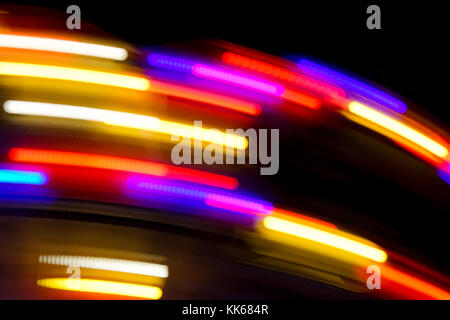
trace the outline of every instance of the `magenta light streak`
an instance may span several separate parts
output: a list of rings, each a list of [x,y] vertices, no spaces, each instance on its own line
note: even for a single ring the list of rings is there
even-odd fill
[[[273,207],[271,203],[260,199],[244,196],[240,194],[229,192],[225,192],[212,188],[201,187],[190,183],[184,183],[174,182],[168,179],[154,178],[150,178],[138,176],[131,176],[127,181],[127,187],[134,191],[142,191],[148,193],[153,196],[156,196],[162,200],[170,202],[172,201],[177,202],[182,201],[186,207],[190,205],[201,204],[205,204],[210,207],[251,215],[262,216],[269,214],[273,211]]]
[[[204,202],[209,206],[242,213],[261,216],[267,215],[273,211],[273,207],[268,204],[263,204],[252,201],[248,201],[246,200],[219,194],[208,194]]]
[[[268,94],[276,96],[281,96],[284,92],[284,87],[278,84],[268,81],[261,80],[257,78],[252,77],[235,72],[230,71],[205,65],[201,64],[195,64],[192,69],[192,73],[200,77],[211,79],[234,85],[262,92]]]

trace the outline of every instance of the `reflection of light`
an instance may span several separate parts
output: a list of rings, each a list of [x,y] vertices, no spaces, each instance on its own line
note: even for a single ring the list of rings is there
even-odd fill
[[[315,92],[329,96],[345,96],[345,92],[338,88],[334,87],[292,71],[264,62],[230,52],[225,52],[222,56],[222,61],[228,64],[243,68],[260,73],[301,86]]]
[[[36,285],[48,288],[73,291],[96,293],[110,294],[142,298],[151,299],[159,299],[162,295],[162,291],[160,288],[152,286],[135,284],[120,282],[102,280],[62,278],[49,278],[45,279],[39,279]]]
[[[0,183],[28,184],[31,185],[42,185],[47,182],[47,178],[45,174],[41,172],[26,171],[18,170],[0,169]]]
[[[443,146],[422,134],[415,130],[388,116],[369,107],[354,101],[349,103],[349,111],[357,115],[375,123],[380,126],[385,128],[411,141],[439,157],[444,158],[448,154],[448,150]]]
[[[126,59],[128,55],[126,50],[122,48],[83,42],[37,37],[0,34],[0,47],[16,48],[57,52],[81,55],[91,56],[122,61]]]
[[[450,300],[450,293],[431,284],[427,282],[413,276],[400,271],[386,265],[381,269],[381,276],[389,280],[407,288],[414,291],[421,293],[434,299]]]
[[[160,179],[147,178],[135,176],[128,178],[127,185],[131,190],[147,192],[150,195],[163,195],[166,197],[159,197],[160,200],[166,201],[170,201],[170,197],[174,197],[174,200],[181,199],[197,201],[208,206],[251,215],[265,215],[270,213],[273,209],[272,205],[265,201],[253,198],[242,196],[238,194],[230,193],[208,188],[198,187],[194,185],[171,182]]]
[[[150,91],[161,94],[200,102],[217,106],[235,111],[252,115],[257,115],[261,112],[261,108],[258,104],[250,102],[205,91],[178,85],[155,81],[152,81]]]
[[[271,216],[266,216],[263,221],[263,225],[268,229],[306,239],[349,252],[379,262],[383,262],[387,260],[387,255],[384,251],[348,238],[309,226],[308,226]]]
[[[91,269],[104,270],[153,276],[163,278],[168,278],[168,266],[164,265],[139,261],[135,261],[98,257],[79,256],[61,255],[41,255],[39,258],[39,262],[45,264],[72,266]]]
[[[155,117],[141,115],[123,112],[87,107],[45,103],[8,100],[4,104],[4,110],[9,113],[16,114],[53,117],[83,120],[101,122],[106,124],[151,131],[165,134],[181,136],[187,138],[200,140],[239,149],[244,149],[248,146],[245,137],[209,129],[182,124],[175,122],[161,120]]]
[[[144,78],[123,75],[119,74],[97,71],[75,68],[54,66],[11,62],[0,62],[0,75],[21,76],[74,81],[119,87],[120,87],[138,90],[146,90],[149,88],[150,84],[148,80]]]
[[[12,161],[20,162],[65,165],[115,170],[166,177],[219,187],[229,189],[233,189],[237,187],[238,181],[234,178],[202,171],[163,164],[147,161],[96,154],[37,149],[14,148],[9,151],[9,156]]]
[[[325,67],[305,59],[301,59],[298,64],[298,66],[301,71],[324,80],[329,81],[338,85],[342,86],[342,87],[360,94],[368,98],[376,101],[387,107],[392,109],[400,113],[406,112],[407,108],[406,104],[399,100],[377,89],[362,82],[356,80],[350,77]]]

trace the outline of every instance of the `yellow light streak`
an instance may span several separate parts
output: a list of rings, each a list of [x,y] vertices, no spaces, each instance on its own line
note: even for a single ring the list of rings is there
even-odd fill
[[[72,291],[96,293],[110,294],[143,298],[156,300],[161,298],[162,294],[162,290],[160,288],[152,286],[112,281],[88,279],[58,278],[37,279],[37,285],[43,287],[55,289]]]
[[[343,250],[381,263],[387,261],[387,255],[384,251],[374,247],[343,236],[319,229],[271,216],[266,216],[263,221],[263,226],[268,229],[287,234],[297,237],[310,240],[316,242],[335,248]]]
[[[150,86],[150,82],[144,78],[124,75],[120,74],[89,70],[76,68],[55,66],[34,64],[10,62],[0,62],[0,75],[34,77],[50,79],[65,80],[96,84],[133,89],[142,91],[147,90]]]
[[[23,101],[9,100],[4,103],[4,109],[7,113],[16,114],[62,118],[92,121],[112,125],[155,132],[160,133],[179,136],[191,139],[195,139],[239,149],[245,149],[247,146],[247,141],[245,137],[237,135],[226,133],[211,129],[206,129],[199,127],[159,119],[155,117],[147,116],[124,112],[96,108],[58,104]]]
[[[127,50],[122,48],[78,41],[65,40],[39,37],[4,34],[0,34],[0,47],[47,51],[98,57],[122,61],[126,59],[128,55]]]
[[[448,149],[423,134],[396,120],[386,115],[360,103],[353,101],[349,105],[349,111],[380,126],[393,132],[427,150],[440,158],[445,158],[448,154]]]

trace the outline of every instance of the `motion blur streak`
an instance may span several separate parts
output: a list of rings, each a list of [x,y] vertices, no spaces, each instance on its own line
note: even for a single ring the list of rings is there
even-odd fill
[[[246,69],[260,73],[297,85],[327,96],[345,96],[345,92],[340,89],[297,73],[271,64],[247,57],[230,52],[225,52],[222,56],[222,61],[228,64]]]
[[[145,78],[129,76],[119,74],[75,68],[45,65],[9,62],[0,62],[0,75],[34,77],[52,79],[73,81],[118,87],[119,87],[144,91],[148,89],[150,85],[149,81]]]
[[[87,107],[35,102],[9,100],[4,103],[4,110],[9,113],[16,114],[53,117],[100,122],[106,124],[151,131],[171,135],[175,135],[187,138],[200,140],[239,149],[245,149],[247,146],[247,141],[245,137],[221,132],[214,130],[201,128],[169,121],[165,121],[154,117],[116,111]]]
[[[127,186],[132,190],[146,192],[152,195],[161,194],[166,197],[160,197],[161,200],[170,200],[170,196],[180,199],[199,201],[211,207],[219,208],[231,211],[252,215],[267,215],[273,210],[273,206],[268,202],[261,200],[242,196],[238,194],[221,192],[214,189],[201,188],[193,185],[177,183],[157,179],[132,176],[127,180]]]
[[[216,80],[238,86],[251,89],[257,91],[272,95],[279,96],[283,94],[284,90],[283,86],[267,81],[248,76],[238,73],[225,70],[222,69],[201,64],[196,64],[193,66],[192,73],[195,75],[206,78]]]
[[[283,93],[282,97],[287,100],[303,106],[305,106],[312,109],[319,109],[321,105],[321,101],[320,100],[307,95],[302,93],[287,89]]]
[[[355,254],[381,263],[387,261],[387,254],[382,250],[376,248],[356,241],[351,239],[309,226],[304,225],[292,222],[272,216],[266,216],[263,221],[263,225],[268,229],[284,233],[317,242]]]
[[[154,53],[148,54],[148,63],[153,66],[168,69],[184,72],[192,73],[192,69],[195,63],[195,62],[184,59],[177,58],[165,55]]]
[[[349,111],[357,115],[375,123],[413,142],[437,156],[441,158],[445,158],[449,151],[443,146],[417,131],[388,116],[369,107],[354,101],[349,103]]]
[[[444,181],[448,184],[450,185],[450,170],[439,169],[438,172],[438,176]]]
[[[61,278],[48,278],[37,280],[37,285],[48,288],[73,291],[110,294],[135,297],[149,299],[160,299],[162,295],[162,291],[160,288],[152,286],[135,284],[120,282],[102,280]]]
[[[399,100],[371,86],[356,80],[350,77],[305,59],[301,59],[298,63],[298,66],[301,71],[326,81],[329,81],[350,90],[360,94],[370,99],[372,99],[397,112],[401,113],[405,113],[407,109],[406,104]]]
[[[450,293],[431,284],[427,282],[417,278],[413,276],[402,272],[386,265],[383,265],[381,272],[381,276],[389,280],[407,288],[423,294],[428,296],[433,299],[450,300]]]
[[[239,112],[255,116],[261,113],[261,108],[258,104],[250,102],[205,91],[178,85],[155,81],[152,81],[150,91],[157,93],[189,100],[196,101],[220,107]]]
[[[247,214],[260,215],[265,215],[270,212],[270,208],[268,205],[257,203],[252,200],[244,199],[225,195],[210,193],[212,194],[208,194],[205,200],[205,203],[210,206],[243,213]]]
[[[206,172],[147,161],[126,158],[95,154],[49,150],[38,149],[14,148],[8,153],[11,160],[16,162],[37,163],[75,166],[95,168],[114,170],[158,176],[163,176],[179,180],[187,181],[219,187],[227,189],[235,189],[238,185],[237,179],[221,175]]]
[[[18,170],[0,169],[0,183],[24,184],[35,185],[44,185],[47,181],[47,176],[43,172],[27,171]]]
[[[45,264],[69,266],[74,266],[84,268],[130,273],[164,278],[168,278],[168,266],[164,265],[139,261],[135,261],[98,257],[79,256],[61,255],[41,255],[39,258],[39,263]]]
[[[297,219],[299,219],[307,221],[307,222],[315,224],[319,226],[323,226],[329,228],[337,229],[337,228],[334,224],[326,222],[322,220],[317,219],[295,212],[293,212],[277,208],[274,208],[272,214],[279,215],[279,214],[284,215],[295,217]]]
[[[250,89],[286,99],[300,105],[314,109],[318,109],[320,106],[320,101],[317,99],[301,93],[286,89],[282,86],[278,84],[243,75],[239,73],[229,71],[200,64],[195,64],[193,67],[193,74],[206,78],[215,80]]]
[[[49,51],[73,54],[97,57],[122,61],[126,59],[128,55],[127,51],[125,49],[121,48],[103,45],[66,40],[37,37],[4,34],[0,34],[0,47],[14,48],[36,50]]]
[[[184,72],[191,73],[199,77],[216,81],[243,88],[269,95],[282,98],[303,106],[313,109],[318,109],[321,104],[320,100],[302,93],[290,90],[286,90],[282,85],[256,77],[253,77],[245,74],[191,61],[153,53],[148,56],[148,64],[158,67]]]

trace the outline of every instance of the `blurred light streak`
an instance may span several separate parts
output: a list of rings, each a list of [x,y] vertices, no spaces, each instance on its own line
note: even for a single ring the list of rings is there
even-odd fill
[[[0,62],[0,75],[34,77],[50,79],[64,80],[81,82],[125,88],[139,90],[143,91],[149,89],[150,83],[146,78],[130,76],[125,75],[77,68],[55,66],[35,64],[8,62]]]
[[[193,66],[195,65],[195,62],[170,56],[154,53],[148,55],[147,61],[151,65],[157,67],[174,70],[176,71],[192,73]]]
[[[269,212],[271,207],[266,204],[257,203],[253,200],[232,196],[214,193],[211,193],[206,196],[205,203],[210,206],[227,210],[231,211],[240,212],[246,214],[261,215],[265,215]]]
[[[301,71],[326,81],[329,81],[337,84],[347,89],[355,92],[374,100],[395,111],[401,113],[405,113],[407,109],[406,104],[399,100],[371,86],[343,74],[320,65],[306,59],[302,59],[298,61],[298,66]]]
[[[237,188],[239,184],[238,180],[235,178],[203,171],[185,168],[173,166],[170,166],[166,175],[167,178],[192,182],[211,186],[221,188],[232,190]]]
[[[12,161],[19,162],[49,164],[64,165],[103,169],[114,170],[165,177],[228,189],[235,189],[238,185],[237,179],[217,174],[153,162],[127,158],[95,154],[50,150],[38,149],[14,148],[9,151],[9,156]]]
[[[336,225],[334,225],[334,224],[305,215],[295,212],[285,210],[278,208],[274,208],[273,212],[271,213],[273,214],[280,215],[278,214],[284,215],[291,216],[297,219],[299,219],[315,224],[319,226],[327,227],[328,228],[337,229]]]
[[[48,51],[97,57],[122,61],[126,59],[128,55],[127,50],[122,48],[97,44],[66,40],[48,38],[16,35],[4,34],[0,34],[0,47],[14,48],[35,50]]]
[[[202,188],[191,185],[177,183],[156,179],[145,178],[136,176],[132,176],[127,180],[127,185],[131,190],[140,191],[152,194],[161,194],[167,196],[172,196],[178,198],[198,201],[207,205],[213,207],[246,214],[259,216],[268,214],[273,210],[273,206],[269,203],[265,201],[253,198],[246,197],[236,194],[221,192],[217,190]],[[167,197],[161,200],[169,200]]]
[[[335,248],[349,252],[381,263],[387,261],[387,255],[384,251],[374,247],[351,239],[341,235],[334,234],[330,232],[313,227],[290,221],[272,216],[268,216],[263,219],[263,224],[265,228],[297,237],[310,240],[316,242]]]
[[[344,110],[341,111],[341,113],[347,118],[352,121],[376,132],[382,135],[391,139],[395,143],[407,151],[411,153],[421,159],[429,163],[434,166],[438,166],[442,163],[443,159],[433,154],[429,151],[424,149],[416,144],[410,140],[398,135],[394,132],[379,125],[371,121]]]
[[[448,152],[447,148],[438,143],[419,132],[396,120],[384,114],[369,107],[354,101],[351,101],[348,107],[348,110],[353,113],[376,124],[393,132],[427,150],[440,158],[444,158],[447,156]]]
[[[234,85],[250,89],[264,93],[276,96],[281,96],[284,91],[284,87],[278,84],[241,74],[236,72],[232,72],[227,70],[202,64],[195,64],[192,69],[193,74],[204,78],[211,79]]]
[[[222,61],[228,64],[267,75],[284,81],[289,82],[302,87],[326,96],[345,96],[345,91],[322,82],[305,76],[287,69],[279,67],[275,65],[251,58],[240,55],[230,52],[225,52],[222,56]]]
[[[206,91],[173,84],[156,81],[152,81],[150,91],[157,93],[189,100],[195,101],[212,105],[247,114],[255,116],[260,114],[261,108],[258,104],[239,99],[221,95]]]
[[[282,95],[283,98],[287,100],[306,107],[313,109],[319,109],[321,106],[321,101],[318,99],[302,93],[295,91],[287,89],[286,89]]]
[[[348,110],[348,107],[349,103],[353,100],[348,99],[347,97],[335,96],[329,96],[331,97],[327,97],[324,99],[326,104],[327,103],[330,104],[343,110]]]
[[[78,267],[91,269],[112,271],[136,274],[166,278],[168,277],[168,266],[159,264],[140,261],[136,261],[99,257],[80,256],[62,255],[39,255],[39,263],[46,264]]]
[[[117,295],[127,296],[150,299],[160,299],[162,295],[162,291],[160,288],[152,286],[112,281],[88,279],[57,278],[56,278],[37,279],[37,285],[43,287],[62,290],[96,293],[112,294]]]
[[[215,130],[192,126],[170,121],[161,120],[155,117],[141,115],[124,112],[96,108],[46,103],[9,100],[4,103],[4,110],[9,113],[27,115],[52,117],[100,122],[105,124],[150,131],[204,141],[239,149],[245,149],[247,145],[246,137],[222,132]]]
[[[438,172],[438,176],[444,181],[448,184],[450,185],[450,171],[447,164],[447,168],[445,169],[439,169]]]
[[[413,271],[417,274],[421,274],[423,277],[427,277],[427,279],[433,279],[434,283],[449,283],[450,279],[435,270],[431,269],[430,267],[426,266],[421,263],[423,261],[418,261],[399,254],[393,251],[388,251],[390,263],[388,265],[389,267],[394,268],[394,263],[397,270],[401,265],[404,270]]]
[[[253,77],[245,74],[187,60],[159,54],[152,53],[148,57],[148,61],[150,65],[167,69],[190,73],[199,77],[216,81],[235,86],[251,90],[265,94],[281,98],[312,109],[318,109],[322,102],[318,99],[302,93],[286,89],[280,84],[262,79],[257,77]]]
[[[47,181],[47,176],[42,172],[28,171],[16,170],[4,169],[0,169],[0,183],[24,184],[33,185],[44,185]]]
[[[410,290],[412,290],[425,295],[433,299],[446,300],[450,300],[450,293],[425,281],[406,273],[405,273],[387,265],[383,265],[381,271],[381,277],[387,279],[392,282],[396,283]],[[403,293],[407,293],[407,291]]]

